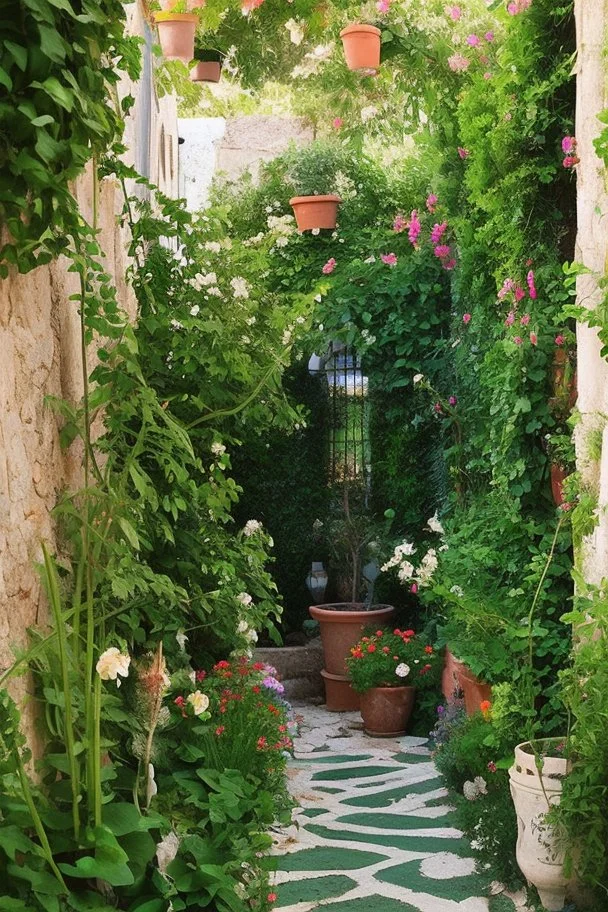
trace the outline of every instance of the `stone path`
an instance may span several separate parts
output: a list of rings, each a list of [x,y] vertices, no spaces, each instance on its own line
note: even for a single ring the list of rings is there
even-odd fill
[[[291,790],[299,806],[295,816],[296,824],[279,835],[274,850],[278,869],[275,875],[276,912],[308,912],[322,908],[326,912],[514,912],[518,905],[502,894],[488,898],[489,884],[477,874],[467,841],[451,822],[452,810],[424,738],[406,737],[393,740],[371,739],[362,732],[359,713],[329,714],[321,707],[296,707],[303,717],[295,758],[290,767]]]

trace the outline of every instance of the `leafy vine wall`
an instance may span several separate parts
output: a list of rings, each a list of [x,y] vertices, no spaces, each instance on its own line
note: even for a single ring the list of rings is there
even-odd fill
[[[68,272],[68,261],[61,258],[24,275],[13,272],[0,282],[0,666],[2,672],[12,663],[14,646],[25,643],[27,627],[45,619],[45,601],[35,564],[41,559],[41,541],[47,542],[53,551],[58,546],[51,514],[61,489],[81,487],[81,455],[74,446],[65,452],[60,449],[57,418],[44,399],[50,396],[76,403],[83,397],[78,311],[70,297],[78,290],[78,276]],[[131,94],[136,98],[132,116],[126,120],[125,145],[135,153],[137,167],[147,166],[150,177],[168,196],[178,196],[178,145],[176,104],[171,96],[157,99],[152,81],[150,68],[144,67],[141,81],[133,86],[125,76],[119,87],[119,96]],[[126,238],[116,219],[123,206],[122,188],[114,179],[101,181],[97,218],[101,247],[106,253],[106,267],[116,283],[120,306],[132,316],[135,312],[133,293],[124,280],[126,265]],[[93,179],[91,166],[73,188],[83,217],[91,222],[93,206]],[[148,28],[144,4],[138,2],[127,7],[130,33],[144,37]]]

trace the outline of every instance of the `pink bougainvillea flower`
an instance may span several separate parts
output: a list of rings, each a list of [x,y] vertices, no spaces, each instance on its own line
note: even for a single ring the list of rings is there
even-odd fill
[[[442,259],[450,256],[451,250],[450,245],[439,245],[434,248],[434,255],[437,257]]]
[[[444,222],[440,224],[435,224],[431,232],[430,240],[434,244],[438,244],[441,239],[447,228],[447,222]]]
[[[515,283],[512,279],[508,278],[504,281],[502,288],[498,291],[498,299],[502,301],[509,292],[514,290],[515,286]]]
[[[418,590],[418,586],[416,583],[412,583],[411,588],[410,586],[410,591],[412,594],[416,594]]]
[[[572,168],[579,164],[580,160],[578,156],[574,155],[569,155],[564,158],[563,163],[564,168]]]
[[[520,325],[525,326],[529,325],[530,319],[530,315],[528,314],[523,314],[520,320]]]
[[[460,53],[456,53],[448,58],[448,67],[454,72],[463,72],[469,69],[470,64],[470,60]]]
[[[528,271],[527,278],[526,278],[528,286],[530,299],[537,299],[537,291],[535,285],[535,278],[533,270]]]
[[[322,269],[323,274],[327,275],[333,272],[338,262],[332,257],[325,264]]]
[[[480,45],[481,41],[479,37],[475,34],[470,34],[466,39],[466,43],[472,47],[476,47]]]
[[[444,269],[450,271],[454,269],[456,265],[456,259],[452,258],[449,259],[445,260],[444,260],[442,264]]]
[[[515,301],[518,302],[522,300],[525,296],[525,293],[523,289],[520,285],[516,285],[515,289],[514,290]]]
[[[465,313],[462,318],[465,325],[467,325],[471,322],[472,316],[470,313]]]
[[[508,327],[513,325],[515,320],[515,314],[513,311],[509,312],[504,322],[504,325]]]
[[[393,230],[398,233],[402,232],[406,228],[408,224],[402,215],[397,215],[394,220],[393,225]]]
[[[332,122],[332,125],[334,129],[339,130],[343,125],[343,119],[339,117],[335,117]]]
[[[457,402],[457,397],[453,396],[450,396],[448,400],[450,406],[456,406]]]
[[[389,12],[390,8],[390,0],[378,0],[376,7],[379,12],[384,14]]]
[[[562,334],[558,334],[555,338],[555,344],[558,346],[563,346],[565,342],[565,338]]]
[[[408,225],[408,237],[411,243],[415,246],[421,232],[422,228],[418,215],[417,210],[413,210]]]
[[[392,252],[388,254],[382,254],[380,258],[381,258],[382,262],[390,266],[395,266],[397,263],[397,256]]]
[[[470,153],[467,149],[462,147],[458,147],[458,153],[459,157],[463,160],[469,157]]]
[[[536,333],[532,331],[531,333],[530,331],[530,341],[532,345],[536,346],[538,341],[538,338]]]
[[[577,142],[575,137],[571,136],[565,136],[562,140],[561,147],[564,154],[569,154],[574,152],[576,148]]]
[[[517,15],[523,12],[529,8],[532,4],[532,0],[513,0],[513,2],[510,2],[507,7],[507,10],[510,15]]]
[[[522,344],[523,340],[520,336],[516,336],[513,338],[513,342],[518,346]]]
[[[462,15],[461,7],[455,5],[453,6],[449,6],[446,8],[446,12],[453,21],[459,21]]]
[[[426,202],[426,206],[429,212],[434,213],[438,202],[438,196],[431,192],[427,198]]]
[[[493,31],[489,31],[485,33],[484,37],[487,42],[493,42],[495,38],[494,32]]]

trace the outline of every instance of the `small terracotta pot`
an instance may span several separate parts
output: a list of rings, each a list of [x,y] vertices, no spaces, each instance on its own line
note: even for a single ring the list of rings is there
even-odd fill
[[[458,673],[458,681],[460,688],[464,694],[465,707],[467,715],[471,716],[480,711],[480,704],[485,701],[491,701],[492,697],[492,692],[491,685],[481,682],[471,671],[465,664],[459,662]]]
[[[335,712],[356,711],[360,709],[360,705],[361,699],[359,694],[353,690],[349,678],[344,675],[338,675],[332,674],[323,669],[321,672],[325,686],[326,700],[326,709],[331,712]]]
[[[342,199],[335,195],[321,195],[317,196],[305,196],[295,197],[290,200],[290,204],[293,208],[299,232],[315,229],[335,229],[337,222],[337,211]]]
[[[550,472],[552,494],[554,501],[557,506],[561,506],[564,502],[563,484],[567,474],[563,467],[558,464],[552,464]]]
[[[360,23],[356,23],[348,26],[340,32],[343,44],[347,66],[351,70],[371,74],[376,72],[380,65],[381,45],[381,31],[374,26]]]
[[[159,35],[159,42],[165,59],[179,59],[188,64],[193,58],[195,34],[198,21],[197,15],[190,13],[175,13],[167,11],[154,13]]]
[[[221,76],[221,65],[219,61],[198,61],[191,71],[190,79],[194,82],[200,82],[219,83]]]
[[[401,687],[384,687],[372,688],[361,695],[361,713],[363,720],[365,732],[369,735],[376,737],[395,737],[404,735],[415,702],[416,688],[409,686]]]
[[[364,628],[372,626],[376,629],[388,623],[395,612],[395,608],[388,605],[376,605],[370,610],[365,610],[364,604],[344,602],[310,606],[309,611],[312,618],[319,621],[326,671],[333,675],[348,676],[348,670],[344,662],[359,639]]]

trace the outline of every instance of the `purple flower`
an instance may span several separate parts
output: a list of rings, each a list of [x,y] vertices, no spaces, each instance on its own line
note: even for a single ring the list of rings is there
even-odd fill
[[[268,689],[272,690],[279,694],[284,694],[284,685],[275,678],[271,676],[267,676],[262,682],[263,686],[264,686]]]

